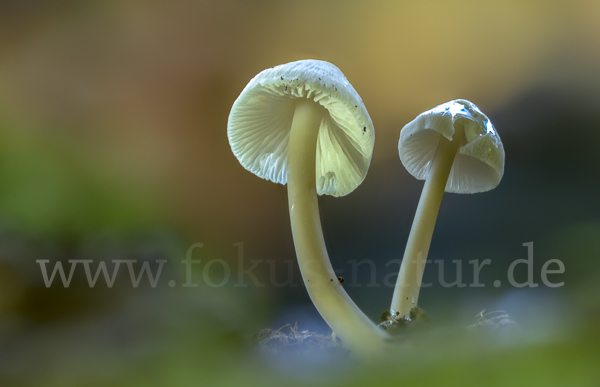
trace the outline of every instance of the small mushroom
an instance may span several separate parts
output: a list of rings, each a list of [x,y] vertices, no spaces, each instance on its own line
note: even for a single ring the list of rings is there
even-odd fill
[[[303,60],[278,66],[263,71],[253,78],[234,103],[228,120],[228,138],[234,154],[245,168],[262,178],[288,186],[289,210],[294,242],[300,270],[309,295],[318,311],[331,328],[348,346],[357,351],[370,352],[379,347],[386,336],[354,303],[337,281],[332,281],[336,276],[329,260],[322,232],[316,195],[343,196],[349,194],[364,180],[370,163],[374,142],[374,132],[372,122],[359,96],[339,69],[330,63],[316,60]],[[337,85],[337,92],[326,85]]]
[[[401,318],[408,318],[411,308],[417,306],[420,286],[436,220],[444,192],[459,193],[475,193],[491,190],[499,184],[504,172],[504,150],[501,140],[489,119],[471,102],[459,99],[445,103],[419,115],[402,129],[398,147],[401,161],[407,170],[416,178],[425,182],[408,240],[397,281],[390,310],[393,315],[397,315]]]

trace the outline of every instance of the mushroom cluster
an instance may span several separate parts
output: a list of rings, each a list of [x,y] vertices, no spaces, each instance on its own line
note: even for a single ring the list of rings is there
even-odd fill
[[[374,131],[371,119],[360,97],[337,67],[327,62],[315,60],[301,60],[264,70],[251,80],[234,103],[229,116],[227,131],[231,148],[243,167],[260,177],[281,184],[287,184],[290,220],[296,253],[302,277],[310,298],[325,321],[344,344],[356,353],[368,355],[382,349],[389,336],[374,324],[356,305],[344,290],[330,263],[320,223],[317,195],[343,196],[349,194],[362,183],[369,167],[374,145]],[[461,193],[486,191],[496,186],[502,177],[504,158],[502,144],[489,120],[474,104],[463,99],[446,103],[420,115],[402,129],[399,150],[402,162],[411,174],[426,181],[398,278],[391,309],[393,316],[408,316],[410,309],[416,305],[423,268],[415,258],[418,254],[426,259],[438,211],[444,191]]]

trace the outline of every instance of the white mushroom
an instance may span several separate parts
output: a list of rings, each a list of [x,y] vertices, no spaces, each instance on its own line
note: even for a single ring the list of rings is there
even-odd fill
[[[402,129],[398,147],[401,161],[408,171],[419,180],[426,180],[411,229],[395,289],[390,311],[395,318],[409,318],[411,309],[416,306],[425,265],[438,212],[444,192],[461,193],[475,193],[491,190],[499,184],[504,172],[504,150],[500,138],[488,118],[472,103],[466,100],[454,100],[438,106],[419,115]]]
[[[315,60],[304,60],[278,66],[262,71],[247,85],[233,105],[228,122],[228,137],[233,152],[243,166],[260,177],[279,183],[288,185],[289,209],[295,247],[301,273],[310,297],[322,317],[343,342],[356,351],[369,353],[380,347],[385,334],[356,306],[338,281],[328,257],[320,223],[317,195],[343,196],[349,194],[364,180],[370,163],[374,142],[373,125],[362,100],[338,68],[329,63]]]

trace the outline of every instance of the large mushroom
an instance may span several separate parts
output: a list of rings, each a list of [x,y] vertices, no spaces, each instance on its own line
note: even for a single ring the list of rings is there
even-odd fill
[[[501,140],[489,119],[471,102],[459,99],[445,103],[419,115],[402,129],[398,148],[401,161],[410,174],[425,182],[408,240],[394,292],[390,313],[395,318],[410,319],[410,310],[417,305],[421,281],[439,209],[444,192],[459,193],[475,193],[491,190],[499,184],[504,172],[504,150]]]
[[[289,210],[293,236],[299,267],[309,295],[319,313],[343,343],[357,352],[370,353],[378,349],[386,336],[356,305],[343,289],[330,263],[322,232],[316,195],[343,196],[349,194],[364,180],[370,163],[374,142],[373,125],[362,100],[338,68],[327,62],[315,60],[302,60],[264,70],[252,79],[234,103],[228,120],[228,138],[234,154],[245,168],[262,178],[288,185]]]

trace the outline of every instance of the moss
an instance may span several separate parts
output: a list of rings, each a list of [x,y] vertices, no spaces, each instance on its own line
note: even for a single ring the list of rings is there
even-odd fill
[[[476,322],[466,328],[470,330],[482,332],[511,332],[520,330],[519,325],[504,311],[493,311],[487,313],[486,314],[484,309],[475,316],[478,318]]]
[[[253,338],[262,350],[278,353],[286,352],[290,353],[297,352],[327,351],[342,352],[348,352],[342,348],[341,341],[336,337],[334,333],[328,336],[308,331],[299,331],[297,324],[292,325],[288,324],[276,330],[264,329],[255,334]]]

